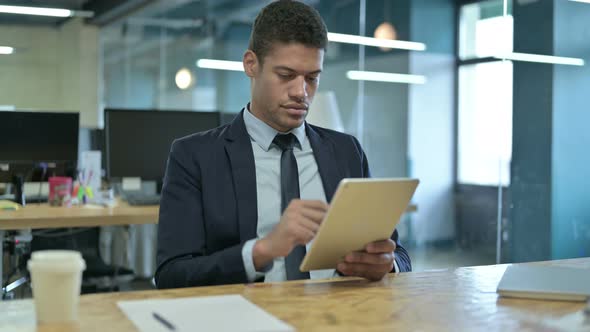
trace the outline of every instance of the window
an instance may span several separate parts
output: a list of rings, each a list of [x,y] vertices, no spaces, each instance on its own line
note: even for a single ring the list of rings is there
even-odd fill
[[[495,61],[468,65],[464,65],[459,68],[459,102],[458,125],[458,183],[463,183],[483,185],[508,185],[510,177],[511,142],[512,130],[512,61]]]
[[[509,186],[512,134],[512,62],[497,60],[492,56],[512,51],[513,37],[513,21],[511,15],[503,16],[503,1],[492,0],[463,6],[461,12],[459,34],[459,50],[460,64],[458,70],[459,85],[458,98],[458,147],[457,172],[458,182],[464,184]]]

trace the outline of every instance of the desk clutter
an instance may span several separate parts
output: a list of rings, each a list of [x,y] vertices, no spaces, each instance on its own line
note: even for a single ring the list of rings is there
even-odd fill
[[[13,211],[17,210],[22,207],[21,205],[12,201],[8,200],[0,200],[0,211],[4,211],[2,210],[9,211]]]

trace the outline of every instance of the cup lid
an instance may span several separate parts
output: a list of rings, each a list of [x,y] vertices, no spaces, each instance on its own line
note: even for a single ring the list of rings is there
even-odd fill
[[[70,250],[42,250],[33,252],[30,259],[27,264],[28,269],[35,268],[49,268],[56,272],[66,272],[83,270],[87,267],[80,253],[81,252]]]

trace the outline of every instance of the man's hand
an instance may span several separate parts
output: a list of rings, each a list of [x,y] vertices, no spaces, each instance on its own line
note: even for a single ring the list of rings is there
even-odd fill
[[[276,257],[284,257],[288,255],[296,245],[304,245],[311,241],[315,236],[329,206],[325,202],[317,200],[305,200],[293,199],[283,213],[280,221],[268,235],[256,242],[253,249],[253,258],[255,267],[258,270],[269,263]]]
[[[346,255],[343,262],[339,263],[337,267],[337,271],[346,276],[354,276],[363,277],[372,281],[376,281],[380,280],[393,269],[394,263],[394,251],[397,245],[390,239],[379,241],[371,243],[366,246],[364,251],[360,251],[352,252]]]

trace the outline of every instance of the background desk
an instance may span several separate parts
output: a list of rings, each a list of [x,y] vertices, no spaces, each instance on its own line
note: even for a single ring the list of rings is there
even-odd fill
[[[66,207],[52,207],[46,204],[37,205],[32,204],[15,211],[0,211],[0,230],[13,230],[33,228],[90,227],[101,226],[157,223],[159,206],[130,206],[125,203],[121,202],[117,207],[94,207],[76,206],[68,208]]]
[[[372,283],[356,278],[344,278],[313,281],[301,281],[271,284],[234,285],[122,293],[113,293],[85,295],[81,297],[79,323],[73,326],[35,326],[32,300],[6,301],[0,304],[0,331],[136,331],[135,327],[117,307],[117,301],[153,298],[168,298],[230,294],[239,294],[301,331],[392,331],[478,331],[549,330],[545,324],[547,320],[556,320],[577,313],[584,308],[585,303],[498,298],[495,289],[507,265],[496,265],[427,272],[415,272],[392,275],[379,282]],[[590,268],[590,258],[539,263],[547,264]]]
[[[11,230],[46,228],[79,227],[88,227],[155,223],[157,223],[158,218],[159,206],[131,206],[121,201],[116,207],[72,206],[74,207],[53,207],[46,204],[30,204],[21,209],[14,211],[0,211],[0,241],[4,240],[4,231]],[[3,285],[3,248],[0,244],[0,285]]]

